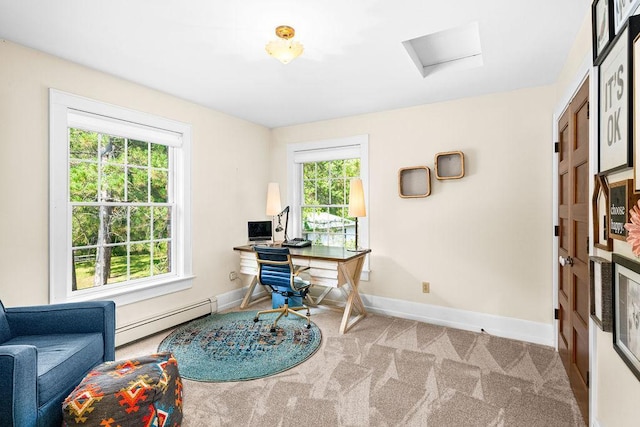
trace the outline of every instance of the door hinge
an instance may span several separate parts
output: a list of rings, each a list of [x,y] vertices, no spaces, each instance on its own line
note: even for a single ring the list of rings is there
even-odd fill
[[[560,229],[559,225],[555,225],[557,226],[554,226],[554,236],[557,237],[560,235]]]
[[[587,119],[591,118],[590,117],[590,104],[591,103],[587,102]]]
[[[560,151],[560,142],[555,142],[554,145],[554,153],[559,153]]]
[[[590,240],[588,236],[587,235],[586,242],[587,243],[586,250],[587,254],[589,253],[590,247]]]
[[[559,320],[559,309],[555,308],[557,309],[554,309],[554,318],[555,320]]]

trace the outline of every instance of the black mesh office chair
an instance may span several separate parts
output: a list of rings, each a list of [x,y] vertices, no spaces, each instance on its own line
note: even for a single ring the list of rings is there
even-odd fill
[[[256,246],[254,249],[259,270],[257,276],[259,283],[284,297],[284,305],[278,308],[260,311],[256,315],[253,321],[258,322],[261,315],[271,313],[280,313],[271,326],[271,332],[275,332],[277,323],[283,316],[287,317],[290,313],[307,320],[306,328],[310,328],[310,311],[308,307],[304,305],[300,307],[289,307],[289,298],[297,297],[303,300],[307,294],[309,289],[310,283],[301,279],[297,274],[304,270],[296,270],[293,265],[291,260],[291,256],[288,248],[279,248]],[[307,310],[306,316],[297,311]]]

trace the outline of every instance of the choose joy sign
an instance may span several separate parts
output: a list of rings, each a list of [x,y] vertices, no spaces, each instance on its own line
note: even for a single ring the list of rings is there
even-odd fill
[[[599,127],[600,171],[606,171],[627,164],[628,154],[628,92],[629,88],[628,67],[628,48],[627,29],[623,33],[600,66],[600,122]]]

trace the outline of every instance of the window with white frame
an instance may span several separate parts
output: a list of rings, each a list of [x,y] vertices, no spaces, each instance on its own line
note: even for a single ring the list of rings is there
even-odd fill
[[[289,181],[289,195],[293,216],[292,226],[294,235],[303,237],[312,241],[314,245],[339,246],[352,249],[355,245],[356,220],[359,246],[368,248],[368,221],[366,217],[352,218],[348,216],[349,184],[352,178],[362,178],[366,202],[368,202],[368,135],[288,145]]]
[[[190,161],[190,126],[185,124],[52,90],[50,94],[50,112],[51,232],[51,302],[57,302],[105,298],[112,298],[121,305],[184,289],[191,286],[189,165]]]
[[[302,192],[301,205],[302,237],[312,241],[314,245],[347,247],[351,249],[355,248],[355,232],[357,219],[349,217],[348,210],[350,179],[360,177],[360,158],[320,161],[314,161],[302,163]]]

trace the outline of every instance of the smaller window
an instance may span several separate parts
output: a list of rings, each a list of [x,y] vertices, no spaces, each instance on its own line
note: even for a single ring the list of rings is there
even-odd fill
[[[288,181],[288,203],[291,207],[292,217],[289,236],[308,238],[316,245],[339,246],[352,249],[355,245],[356,219],[348,216],[348,204],[351,179],[357,177],[362,179],[365,203],[369,202],[368,183],[368,135],[358,135],[344,138],[292,144],[287,145]],[[357,221],[358,247],[369,248],[369,217],[358,217]],[[362,280],[368,280],[369,264],[368,256],[363,269]]]
[[[360,158],[302,163],[303,173],[303,201],[301,205],[302,231],[303,237],[312,241],[314,245],[333,246],[340,246],[348,248],[355,248],[355,237],[356,219],[348,217],[349,183],[351,178],[360,177]]]

